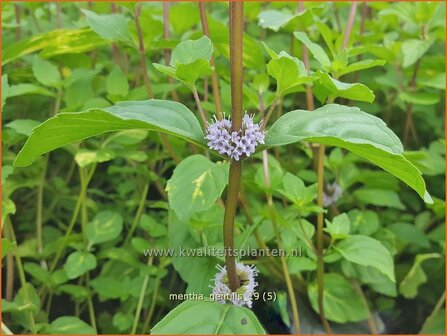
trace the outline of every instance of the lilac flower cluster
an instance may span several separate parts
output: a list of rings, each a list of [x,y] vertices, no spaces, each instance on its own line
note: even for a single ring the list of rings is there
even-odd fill
[[[234,160],[239,161],[244,155],[248,157],[255,152],[255,148],[260,144],[264,144],[264,134],[260,124],[254,123],[252,115],[245,114],[242,123],[242,129],[238,132],[230,130],[232,126],[230,118],[226,119],[218,120],[214,116],[215,122],[207,127],[207,134],[205,138],[208,140],[208,147],[217,151],[221,154],[225,155]]]
[[[338,199],[342,196],[343,192],[343,190],[340,185],[336,182],[333,183],[326,186],[326,192],[323,192],[323,198],[322,202],[324,207],[327,207],[337,202]]]

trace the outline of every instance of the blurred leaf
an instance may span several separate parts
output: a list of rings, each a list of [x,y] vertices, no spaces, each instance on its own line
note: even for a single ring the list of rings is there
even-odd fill
[[[368,188],[364,187],[356,190],[353,194],[357,199],[366,204],[372,204],[377,206],[392,207],[398,209],[405,210],[405,205],[401,201],[398,194],[392,190],[373,188]]]
[[[360,295],[356,292],[349,282],[340,275],[333,273],[326,273],[324,276],[324,283],[325,285],[323,295],[324,309],[325,315],[327,319],[338,323],[357,322],[364,320],[368,318],[368,309]],[[317,313],[319,312],[318,305],[317,283],[314,281],[309,285],[307,290],[312,307]]]
[[[416,255],[414,263],[410,270],[401,282],[399,286],[399,291],[405,298],[410,299],[415,298],[418,293],[418,289],[420,285],[424,284],[427,280],[427,276],[422,268],[422,264],[424,261],[436,258],[441,258],[442,256],[437,253],[430,253],[426,254],[420,254]]]
[[[402,43],[403,67],[405,68],[411,66],[417,62],[427,51],[430,48],[434,41],[433,39],[423,40],[414,39],[410,39]]]
[[[107,91],[109,95],[119,95],[117,96],[127,97],[127,96],[129,92],[129,84],[127,79],[120,67],[116,66],[115,66],[111,72],[107,77],[106,85]]]
[[[48,334],[55,334],[59,335],[64,334],[96,334],[95,329],[77,317],[73,316],[64,316],[56,318],[54,321],[52,321],[48,329]]]
[[[326,53],[321,46],[316,43],[312,42],[309,38],[306,33],[300,32],[294,32],[294,36],[302,43],[307,47],[315,59],[327,70],[329,70],[331,66],[331,62],[329,58]]]
[[[326,72],[319,71],[315,74],[318,79],[314,83],[313,87],[313,91],[318,100],[322,103],[324,103],[328,97],[335,98],[340,97],[358,101],[373,102],[375,98],[374,93],[366,86],[362,84],[358,83],[345,83],[337,80],[331,77]]]
[[[85,14],[87,18],[87,22],[91,29],[104,39],[115,41],[119,41],[124,42],[131,45],[133,44],[130,34],[128,30],[128,25],[126,17],[122,14],[113,14],[99,15],[94,12],[84,9],[80,10]]]
[[[412,104],[425,105],[433,105],[438,103],[441,99],[440,95],[435,93],[417,92],[407,93],[409,92],[400,92],[399,97],[402,101],[407,102]]]
[[[22,83],[24,84],[19,84],[10,86],[8,90],[8,97],[14,97],[24,95],[28,95],[33,94],[54,97],[55,95],[54,93],[50,91],[45,88],[32,84],[26,83]]]
[[[34,56],[33,61],[32,68],[33,74],[38,81],[45,86],[50,87],[56,87],[60,86],[61,82],[61,76],[57,67],[48,61],[44,60],[37,56]]]
[[[423,335],[430,334],[435,334],[442,335],[445,333],[446,329],[445,317],[446,315],[445,308],[442,308],[433,315],[430,315],[425,321],[419,333],[419,334]]]
[[[252,311],[244,307],[240,307],[230,304],[222,304],[218,302],[202,301],[185,301],[171,311],[159,322],[150,330],[151,334],[188,334],[186,333],[199,334],[265,334],[265,331]]]
[[[336,240],[345,238],[349,235],[350,229],[350,222],[349,218],[346,213],[343,213],[339,215],[334,217],[331,222],[326,219],[325,221],[326,223],[326,228],[323,230],[328,233],[329,233],[332,238]]]
[[[97,264],[96,258],[93,254],[85,252],[76,251],[70,254],[67,259],[63,267],[65,270],[69,279],[75,279],[89,271],[96,268]]]
[[[395,282],[394,269],[394,264],[393,259],[390,253],[381,242],[368,236],[358,235],[351,235],[337,243],[334,247],[344,258],[351,262],[365,266],[370,266],[377,269],[388,277],[391,281]]]
[[[121,234],[123,227],[123,217],[119,213],[112,211],[103,211],[96,214],[94,218],[87,224],[87,237],[89,242],[89,246],[91,246],[112,240],[116,238]]]
[[[6,124],[5,127],[7,127],[13,129],[18,133],[23,135],[28,136],[32,133],[32,130],[40,124],[40,122],[35,120],[27,119],[16,119]]]
[[[345,67],[338,73],[340,77],[341,76],[346,75],[346,74],[375,67],[384,65],[387,62],[384,60],[373,60],[367,59],[369,60],[364,60],[354,63],[351,64]]]
[[[176,213],[179,218],[184,222],[188,221],[192,214],[205,210],[211,207],[223,191],[227,184],[228,180],[228,164],[218,163],[214,163],[202,155],[192,155],[181,162],[175,169],[173,174],[166,187],[170,206]]]

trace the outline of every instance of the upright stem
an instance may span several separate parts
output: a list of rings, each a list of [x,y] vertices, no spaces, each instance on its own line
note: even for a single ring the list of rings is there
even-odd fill
[[[135,335],[136,331],[140,317],[142,308],[143,308],[144,299],[149,281],[149,274],[145,274],[147,275],[144,278],[143,283],[141,288],[137,306],[134,319],[133,324],[131,331],[131,335]],[[147,266],[151,266],[153,261],[153,255],[148,258]]]
[[[314,101],[313,97],[312,88],[309,84],[306,84],[305,89],[306,87],[306,101],[307,109],[310,110],[314,110]],[[307,71],[311,70],[310,69],[309,53],[307,48],[304,43],[303,45],[302,43],[302,52],[303,62]],[[303,2],[300,1],[298,4],[298,12],[300,13],[304,11],[304,6]]]
[[[169,21],[169,3],[165,1],[163,1],[163,36],[166,41],[170,38]],[[166,65],[168,65],[170,61],[171,56],[171,52],[168,48],[164,48],[164,56]],[[172,89],[171,92],[172,100],[176,101],[180,100],[175,89]],[[168,81],[170,84],[174,84],[174,80],[172,77],[168,76]]]
[[[295,334],[300,332],[299,316],[296,297],[285,257],[281,253],[280,257],[282,269],[289,297],[292,310],[293,321],[295,330]],[[270,192],[266,192],[267,199],[270,217],[273,226],[278,247],[280,250],[285,251],[282,243],[281,237],[277,223],[275,211],[272,196]],[[268,190],[269,189],[271,184],[268,167],[268,157],[267,150],[264,150],[262,154],[263,156],[263,169],[265,182]]]
[[[332,334],[331,328],[325,316],[324,307],[324,269],[323,250],[324,246],[323,223],[323,214],[321,211],[317,216],[317,275],[318,297],[318,306],[321,320],[323,325],[325,329],[327,334]],[[319,207],[322,207],[323,199],[324,167],[324,160],[325,146],[321,144],[318,149],[318,155],[317,178],[318,182],[317,197],[317,203]]]
[[[56,2],[57,21],[57,25],[60,30],[62,27],[62,15],[61,4],[58,2]]]
[[[144,42],[143,35],[140,23],[139,18],[141,14],[141,5],[142,4],[138,3],[135,8],[135,18],[134,16],[137,31],[139,47],[140,61],[140,69],[142,73],[148,97],[149,98],[153,98],[153,94],[150,81],[148,75],[146,61]]]
[[[347,25],[345,29],[345,32],[342,45],[342,49],[344,49],[347,47],[351,33],[355,19],[358,4],[357,2],[353,2],[350,9],[350,12]]]
[[[194,88],[193,91],[194,100],[195,100],[203,125],[204,129],[206,129],[208,124],[207,120],[207,116],[206,116],[204,111],[201,105],[200,99],[196,88]]]
[[[230,32],[230,64],[232,111],[232,130],[238,131],[242,128],[243,91],[242,93],[243,77],[243,67],[242,60],[243,50],[244,6],[243,2],[230,2],[230,9],[229,22]],[[223,230],[224,242],[224,247],[226,252],[225,259],[230,289],[234,292],[239,288],[239,280],[236,271],[236,267],[235,258],[232,252],[234,245],[234,219],[236,212],[238,200],[238,195],[240,187],[242,170],[242,162],[233,160],[230,165],[229,180],[224,218],[224,226]]]
[[[19,41],[21,38],[21,23],[20,25],[21,19],[21,8],[19,5],[15,4],[14,7],[15,13],[16,29],[16,41]]]
[[[212,85],[214,100],[216,107],[216,114],[218,119],[220,120],[223,118],[222,111],[222,106],[219,87],[219,81],[217,71],[215,65],[215,61],[212,55],[210,62],[214,69],[212,75]],[[206,36],[210,37],[208,22],[206,13],[205,2],[199,2],[199,7],[202,27],[203,31]]]

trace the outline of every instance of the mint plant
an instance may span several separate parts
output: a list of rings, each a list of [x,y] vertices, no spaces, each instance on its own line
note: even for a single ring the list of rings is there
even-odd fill
[[[445,144],[440,105],[444,100],[444,7],[436,3],[392,3],[262,4],[237,2],[208,4],[166,3],[3,4],[2,103],[3,114],[2,221],[5,293],[2,303],[2,332],[62,334],[67,333],[238,334],[347,332],[352,326],[358,333],[438,332],[443,321],[444,213]],[[403,319],[396,326],[381,328],[381,316]],[[62,312],[60,306],[68,299],[73,305]],[[206,254],[210,250],[226,251],[222,254]],[[410,303],[419,307],[415,317]],[[368,330],[358,325],[367,320]]]

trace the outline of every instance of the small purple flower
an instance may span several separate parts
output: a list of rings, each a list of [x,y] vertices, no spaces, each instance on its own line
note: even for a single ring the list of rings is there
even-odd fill
[[[324,207],[327,207],[337,202],[338,199],[342,196],[343,192],[343,190],[340,185],[336,182],[327,185],[326,189],[327,190],[323,192],[323,202],[322,202]]]
[[[230,118],[226,119],[218,120],[214,117],[215,122],[209,125],[205,139],[208,139],[208,147],[217,151],[221,154],[225,155],[234,160],[238,161],[245,156],[248,157],[255,152],[256,147],[260,144],[264,144],[264,134],[260,124],[254,123],[252,115],[245,114],[242,121],[242,129],[237,132],[231,130],[231,122]]]

